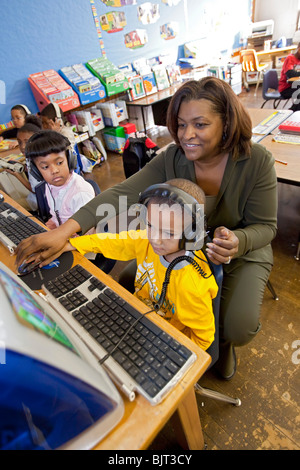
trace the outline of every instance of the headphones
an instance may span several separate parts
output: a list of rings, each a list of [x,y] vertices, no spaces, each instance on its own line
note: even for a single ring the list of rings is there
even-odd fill
[[[30,115],[31,113],[29,109],[26,105],[22,104],[19,104],[19,106],[21,106],[24,110],[26,114],[26,115]]]
[[[133,209],[139,213],[138,217],[146,227],[147,210],[147,206],[150,200],[155,197],[159,197],[178,204],[187,211],[189,218],[187,227],[185,227],[181,238],[179,241],[179,249],[181,250],[196,251],[202,248],[206,234],[206,221],[204,213],[204,205],[199,203],[195,198],[186,192],[175,186],[165,183],[161,184],[156,184],[149,187],[144,192],[140,194],[138,204],[134,205]]]
[[[52,103],[53,106],[55,111],[55,117],[59,119],[63,119],[62,112],[62,111],[58,104],[56,103]]]
[[[70,146],[68,146],[65,151],[66,153],[67,160],[68,166],[70,171],[75,170],[77,167],[77,155],[74,149]],[[29,168],[30,173],[36,180],[40,182],[44,181],[44,180],[33,159],[30,159],[30,163]]]

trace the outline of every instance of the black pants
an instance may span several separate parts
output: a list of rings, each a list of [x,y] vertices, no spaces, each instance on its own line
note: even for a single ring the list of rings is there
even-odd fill
[[[300,81],[295,81],[292,86],[280,92],[282,98],[287,99],[292,99],[293,103],[293,104],[290,109],[294,111],[296,111],[300,110]]]

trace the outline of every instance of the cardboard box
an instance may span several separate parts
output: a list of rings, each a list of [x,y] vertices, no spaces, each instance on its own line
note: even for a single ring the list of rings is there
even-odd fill
[[[59,71],[60,74],[64,79],[72,88],[76,92],[80,99],[81,105],[85,105],[106,98],[106,91],[104,86],[99,79],[92,74],[87,68],[84,64],[78,64],[70,67],[65,67]]]
[[[42,72],[35,74],[31,74],[28,79],[30,86],[38,107],[40,111],[47,105],[50,103],[56,103],[59,105],[63,112],[76,108],[80,106],[80,101],[78,96],[69,84],[68,85],[59,74],[53,70]]]
[[[125,121],[128,117],[126,105],[126,102],[122,100],[119,100],[114,102],[100,103],[97,104],[97,108],[99,108],[102,112],[105,126],[112,126],[117,127],[121,121]]]
[[[120,126],[116,127],[113,127],[107,128],[103,131],[103,135],[105,143],[106,148],[114,152],[122,154],[124,149],[125,145],[127,139],[126,139],[124,127]]]

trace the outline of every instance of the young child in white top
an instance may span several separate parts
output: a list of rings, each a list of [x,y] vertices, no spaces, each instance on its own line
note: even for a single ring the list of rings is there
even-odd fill
[[[34,134],[29,140],[26,145],[25,152],[26,158],[30,160],[30,174],[41,182],[45,182],[45,193],[50,210],[51,217],[46,224],[50,229],[56,228],[67,220],[80,208],[88,202],[95,196],[94,189],[82,176],[74,172],[77,165],[77,160],[76,155],[72,150],[69,140],[61,134],[57,132],[49,130],[45,130]]]

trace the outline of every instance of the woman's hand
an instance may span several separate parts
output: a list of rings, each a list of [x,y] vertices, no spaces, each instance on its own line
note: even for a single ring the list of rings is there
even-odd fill
[[[26,260],[31,260],[31,256],[36,261],[40,260],[40,267],[45,266],[58,257],[65,251],[67,241],[72,235],[81,229],[78,223],[71,219],[70,219],[59,227],[41,234],[34,235],[22,241],[18,246],[15,252],[16,256],[16,265],[19,266]]]
[[[238,251],[239,240],[233,232],[225,227],[217,227],[214,233],[214,237],[211,243],[207,243],[207,247],[206,252],[208,257],[213,263],[217,265],[222,264],[229,264],[231,260]]]

